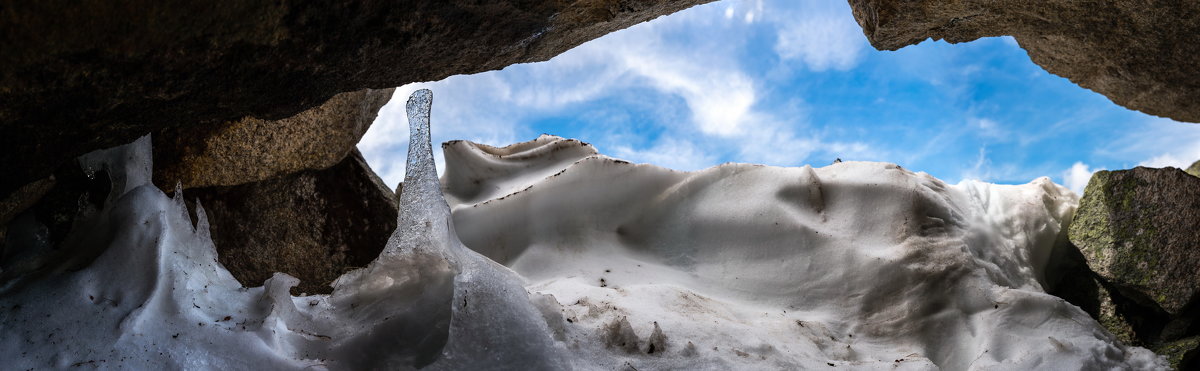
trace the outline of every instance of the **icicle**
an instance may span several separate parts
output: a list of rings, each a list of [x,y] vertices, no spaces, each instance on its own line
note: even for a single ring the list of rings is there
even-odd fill
[[[398,217],[398,226],[385,249],[385,254],[393,254],[409,249],[429,248],[445,255],[449,259],[461,254],[461,245],[451,226],[450,209],[444,198],[433,157],[430,135],[430,112],[432,101],[432,92],[427,89],[420,89],[412,94],[406,105],[410,126],[410,140],[406,170],[405,185],[400,196],[400,209]]]

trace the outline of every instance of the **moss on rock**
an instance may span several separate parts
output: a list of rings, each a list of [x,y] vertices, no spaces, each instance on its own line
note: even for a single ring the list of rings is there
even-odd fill
[[[1162,344],[1151,349],[1155,353],[1166,357],[1169,364],[1173,369],[1180,370],[1189,370],[1199,366],[1197,356],[1200,352],[1200,336],[1194,336],[1182,339]]]
[[[1140,167],[1130,170],[1097,172],[1089,182],[1069,230],[1069,238],[1083,253],[1092,269],[1103,278],[1115,285],[1141,294],[1172,315],[1178,314],[1200,291],[1200,273],[1194,268],[1200,265],[1200,211],[1200,180],[1174,168],[1154,169]]]

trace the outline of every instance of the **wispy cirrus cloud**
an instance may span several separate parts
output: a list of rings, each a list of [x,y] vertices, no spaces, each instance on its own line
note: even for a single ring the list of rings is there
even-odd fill
[[[811,71],[840,70],[849,70],[858,64],[862,59],[868,46],[859,27],[852,17],[843,16],[849,11],[839,3],[829,2],[819,2],[801,12],[783,11],[772,20],[778,24],[778,36],[774,46],[774,51],[785,60],[801,60]]]
[[[498,145],[534,137],[546,116],[575,115],[576,120],[589,121],[558,135],[585,136],[596,145],[626,159],[685,169],[701,168],[728,161],[755,162],[782,165],[799,165],[815,151],[830,149],[865,152],[866,143],[839,141],[827,144],[818,135],[801,131],[809,127],[802,117],[780,117],[762,104],[764,72],[744,62],[757,51],[748,50],[744,42],[761,32],[777,33],[779,58],[810,64],[810,69],[849,68],[859,56],[853,47],[820,52],[819,44],[835,45],[859,32],[846,26],[846,16],[822,2],[806,2],[811,11],[803,11],[803,27],[820,28],[830,24],[838,28],[811,37],[801,30],[779,28],[793,23],[786,15],[799,11],[786,2],[734,1],[697,7],[591,41],[543,63],[511,66],[503,70],[402,87],[360,144],[363,153],[387,182],[396,184],[403,176],[403,163],[386,159],[401,157],[407,148],[407,130],[402,101],[416,88],[434,89],[434,140],[467,139]],[[596,102],[627,107],[634,113],[624,117],[624,124],[639,126],[638,135],[612,135],[607,118],[590,118],[586,111]],[[647,102],[658,107],[629,108]]]
[[[592,142],[603,154],[690,171],[729,161],[789,166],[807,164],[824,165],[836,158],[893,162],[954,182],[966,178],[1019,184],[1048,175],[1077,189],[1096,168],[1126,168],[1138,165],[1182,166],[1200,157],[1200,125],[1181,124],[1129,111],[1036,66],[1011,38],[997,38],[956,45],[931,41],[892,52],[878,52],[869,47],[845,2],[816,1],[729,0],[696,7],[593,40],[543,63],[514,65],[502,70],[402,87],[359,145],[367,159],[389,184],[401,181],[408,133],[403,105],[408,93],[420,87],[435,90],[433,141],[465,139],[499,146],[530,139],[543,132]]]

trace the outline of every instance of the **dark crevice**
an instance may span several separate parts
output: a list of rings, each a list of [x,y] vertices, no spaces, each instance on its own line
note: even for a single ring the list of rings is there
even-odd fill
[[[1170,321],[1170,315],[1144,294],[1133,288],[1113,283],[1097,276],[1097,280],[1109,294],[1115,306],[1117,311],[1132,328],[1137,341],[1141,343],[1136,345],[1154,344],[1159,342],[1164,329]]]

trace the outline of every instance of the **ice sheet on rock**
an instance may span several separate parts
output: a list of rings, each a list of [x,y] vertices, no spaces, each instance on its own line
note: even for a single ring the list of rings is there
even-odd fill
[[[529,157],[531,171],[470,173],[458,169],[485,169],[497,159],[463,141],[447,148],[447,188],[459,237],[471,248],[525,276],[545,312],[553,330],[572,349],[580,368],[693,369],[815,369],[828,367],[926,369],[1151,369],[1164,367],[1162,361],[1145,349],[1121,345],[1081,310],[1043,292],[1041,281],[1051,246],[1078,202],[1073,194],[1043,178],[1026,185],[1008,186],[969,182],[950,186],[928,175],[885,163],[843,162],[821,168],[782,168],[731,163],[687,174],[592,154],[569,163]],[[484,184],[521,184],[482,192],[459,186],[462,179],[477,179]],[[530,153],[562,143],[541,139],[513,146]],[[656,330],[667,338],[660,350],[650,353],[647,343]],[[633,328],[614,336],[615,323],[625,322]]]

